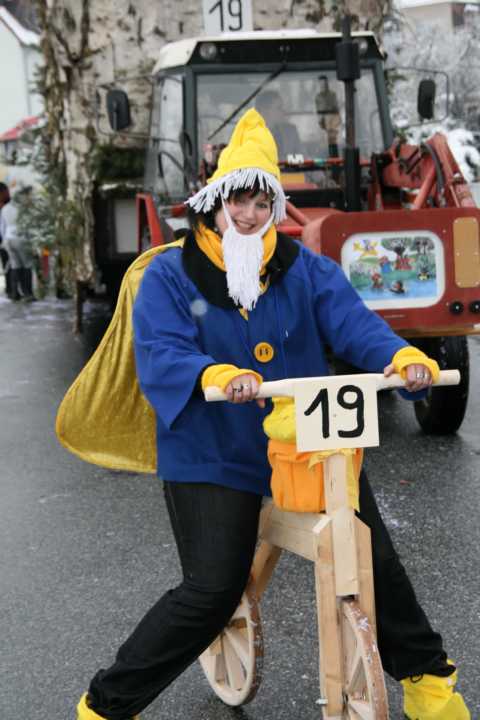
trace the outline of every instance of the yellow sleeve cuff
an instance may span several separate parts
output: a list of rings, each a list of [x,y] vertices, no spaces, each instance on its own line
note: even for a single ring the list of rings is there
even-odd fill
[[[433,359],[429,357],[419,349],[413,346],[406,346],[395,353],[392,360],[392,364],[394,365],[395,372],[399,374],[405,381],[406,377],[406,367],[412,364],[421,364],[427,367],[432,376],[433,382],[438,380],[440,370],[437,362]]]
[[[201,377],[201,382],[202,390],[205,390],[206,387],[215,386],[224,391],[230,382],[237,377],[248,373],[254,375],[260,384],[263,380],[262,376],[258,373],[250,369],[242,369],[230,364],[216,364],[206,368]]]

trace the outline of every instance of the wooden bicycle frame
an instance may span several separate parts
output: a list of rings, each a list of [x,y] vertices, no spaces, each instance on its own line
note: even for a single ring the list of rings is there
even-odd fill
[[[346,457],[340,453],[326,458],[324,466],[326,512],[321,514],[284,512],[269,502],[262,511],[259,535],[261,541],[254,560],[252,573],[258,598],[263,594],[283,549],[306,558],[314,563],[318,626],[319,648],[320,690],[325,704],[323,710],[325,720],[343,717],[344,699],[343,695],[344,679],[341,630],[339,618],[339,603],[344,598],[355,597],[375,633],[375,608],[370,529],[356,517],[353,508],[348,507],[346,472]]]

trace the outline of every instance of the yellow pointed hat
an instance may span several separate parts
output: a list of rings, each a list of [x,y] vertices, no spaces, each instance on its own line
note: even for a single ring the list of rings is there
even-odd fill
[[[252,188],[256,182],[263,191],[273,193],[273,214],[275,224],[286,218],[286,197],[280,182],[280,171],[278,165],[278,153],[276,143],[263,118],[255,109],[251,108],[239,119],[228,144],[221,152],[217,169],[208,181],[206,186],[186,201],[196,212],[208,212],[213,207],[218,196],[227,199],[233,190]]]

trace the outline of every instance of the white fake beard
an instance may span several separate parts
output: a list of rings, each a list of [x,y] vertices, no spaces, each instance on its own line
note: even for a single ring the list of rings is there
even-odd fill
[[[229,296],[233,299],[236,304],[247,310],[252,310],[255,306],[261,293],[260,280],[260,272],[263,260],[264,250],[263,236],[272,223],[273,217],[272,215],[267,222],[257,233],[249,234],[242,234],[236,229],[224,203],[223,208],[228,227],[224,233],[222,239],[223,256],[226,269],[226,277]]]

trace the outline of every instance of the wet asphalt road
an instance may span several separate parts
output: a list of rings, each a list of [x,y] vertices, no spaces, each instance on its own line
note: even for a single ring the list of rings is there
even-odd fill
[[[0,707],[2,719],[43,720],[73,720],[75,702],[98,667],[109,664],[118,645],[157,597],[180,578],[159,480],[90,467],[58,446],[53,432],[56,409],[63,394],[92,351],[103,323],[101,306],[88,306],[86,336],[76,339],[70,332],[72,304],[48,299],[30,306],[10,303],[2,296],[0,300],[0,447],[1,451],[0,528],[1,565],[0,580]],[[391,393],[381,399],[381,448],[368,451],[367,468],[387,523],[432,624],[443,633],[448,652],[461,666],[460,686],[476,720],[480,717],[480,603],[479,599],[480,493],[480,338],[470,340],[472,367],[472,387],[467,417],[457,437],[427,438],[418,431],[412,407]],[[243,709],[233,710],[215,700],[196,663],[142,715],[142,720],[315,720],[319,719],[313,578],[309,562],[285,554],[262,603],[266,649],[263,683],[255,700]],[[389,682],[392,720],[402,719],[398,686]]]

